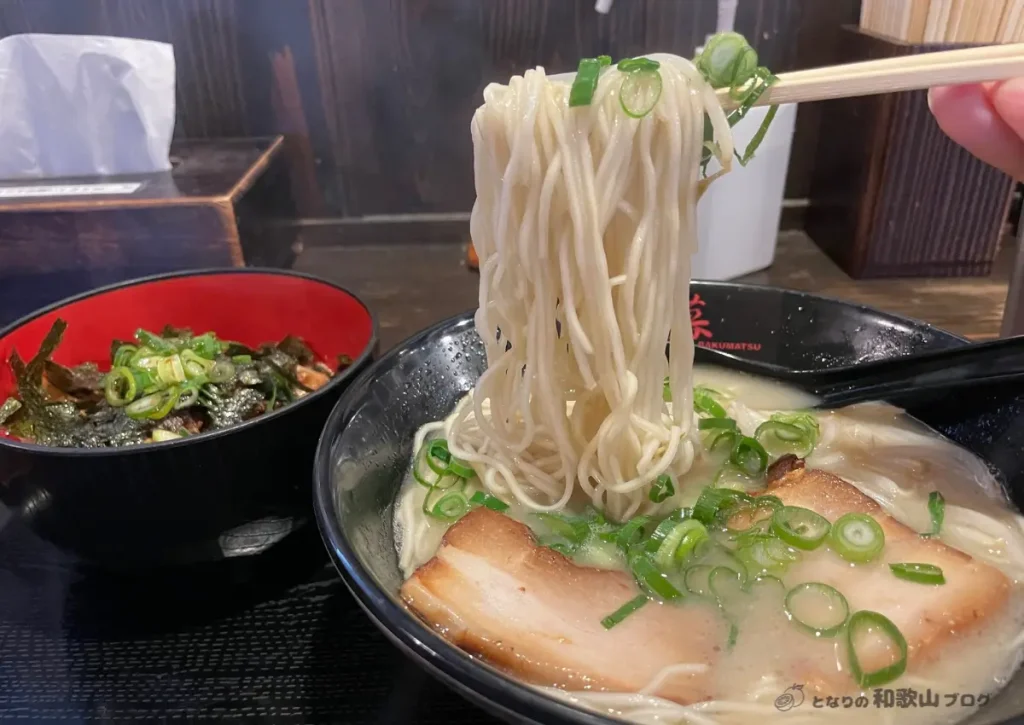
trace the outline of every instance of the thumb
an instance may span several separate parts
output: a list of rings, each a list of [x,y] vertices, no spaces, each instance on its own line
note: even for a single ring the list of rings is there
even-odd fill
[[[929,105],[940,128],[953,140],[978,158],[1018,179],[1024,179],[1024,78],[988,87],[979,84],[934,88],[929,93]]]

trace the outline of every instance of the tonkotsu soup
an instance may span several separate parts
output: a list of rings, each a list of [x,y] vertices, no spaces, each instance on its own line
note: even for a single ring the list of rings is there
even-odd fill
[[[769,382],[695,368],[689,302],[690,259],[696,244],[696,204],[706,185],[754,152],[734,148],[730,128],[775,80],[740,36],[726,33],[711,39],[695,61],[664,53],[612,63],[608,57],[582,60],[574,77],[549,77],[541,67],[488,87],[472,124],[476,193],[470,230],[481,264],[476,324],[488,367],[449,416],[418,431],[409,473],[396,507],[396,543],[405,580],[400,593],[409,609],[459,647],[533,686],[593,709],[636,722],[748,723],[846,718],[854,722],[955,722],[983,706],[1008,679],[1020,660],[1024,554],[1021,525],[984,463],[886,405],[865,405],[834,412],[812,410],[813,401]],[[727,88],[736,108],[724,109],[718,90]]]
[[[693,372],[699,399],[706,393],[725,410],[722,419],[695,412],[696,420],[732,420],[741,434],[762,441],[772,463],[802,452],[803,441],[781,441],[764,423],[803,415],[816,424],[813,449],[788,479],[825,471],[880,508],[869,517],[884,524],[880,552],[866,561],[848,561],[829,533],[810,551],[787,543],[773,532],[774,514],[789,508],[825,512],[829,525],[864,508],[856,502],[834,502],[842,488],[819,491],[819,481],[768,484],[769,471],[751,476],[722,461],[713,449],[715,433],[702,432],[697,462],[664,501],[623,524],[602,520],[589,501],[573,501],[556,515],[537,512],[513,499],[492,497],[475,474],[446,488],[450,516],[438,515],[439,492],[422,484],[439,477],[427,460],[444,471],[445,434],[454,417],[424,427],[416,437],[418,470],[409,469],[395,513],[396,545],[406,583],[402,594],[412,609],[458,645],[558,697],[634,722],[750,723],[764,718],[783,723],[850,717],[852,722],[959,722],[985,703],[1007,682],[1019,664],[1022,650],[1024,547],[1022,521],[983,462],[890,405],[868,404],[835,411],[806,411],[813,399],[776,383],[698,365]],[[573,590],[575,568],[614,571],[631,579],[627,530],[646,517],[633,546],[655,541],[652,560],[659,563],[678,537],[670,564],[658,572],[680,595],[667,600],[656,594],[608,630],[601,622],[616,611],[598,603],[604,591]],[[638,674],[631,689],[620,692],[608,687],[644,657],[651,640],[665,634],[638,626],[634,643],[611,637],[647,609],[711,612],[722,620],[721,641],[704,651],[681,642],[679,661]],[[862,611],[883,615],[908,643],[905,673],[862,688],[851,673],[848,632],[828,633]],[[539,548],[514,567],[499,563],[503,557],[524,557],[521,551],[500,546],[506,536],[488,533],[484,554],[457,541],[438,556],[444,534],[471,512],[490,507],[529,528]],[[580,636],[589,640],[577,677],[546,682],[526,651],[541,661]],[[709,520],[698,507],[715,475],[724,490],[749,492]],[[925,583],[896,576],[892,564],[937,564],[945,584],[927,583],[928,568],[915,570]],[[855,651],[893,648],[872,628],[854,638]],[[938,538],[922,538],[935,527],[928,499],[943,498]],[[646,593],[641,580],[621,597],[623,605]],[[688,696],[695,671],[704,676],[692,702]],[[547,588],[564,587],[568,596],[552,599]],[[846,615],[833,604],[834,592],[846,600]],[[677,555],[692,539],[697,543],[681,561]],[[808,546],[820,532],[807,531],[801,545]],[[900,661],[897,647],[882,666]],[[555,557],[564,557],[567,566],[548,566]],[[606,664],[589,649],[607,652]],[[775,506],[773,491],[786,508]]]

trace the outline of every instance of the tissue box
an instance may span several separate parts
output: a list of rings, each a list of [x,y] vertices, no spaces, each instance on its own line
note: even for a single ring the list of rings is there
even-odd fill
[[[133,176],[0,181],[0,326],[51,303],[100,286],[152,274],[209,267],[251,266],[290,267],[297,252],[294,226],[280,223],[296,216],[281,148],[283,138],[175,142],[171,148],[171,172]]]

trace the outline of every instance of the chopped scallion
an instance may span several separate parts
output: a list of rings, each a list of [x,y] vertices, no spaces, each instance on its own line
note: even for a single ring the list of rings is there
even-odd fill
[[[569,99],[569,107],[589,106],[597,87],[598,82],[603,65],[599,59],[591,58],[584,58],[579,61],[577,73],[570,90]]]
[[[898,678],[906,670],[908,647],[905,638],[893,622],[880,613],[865,610],[854,613],[849,619],[846,629],[846,644],[849,666],[852,676],[861,688],[871,688],[886,684]],[[898,657],[890,664],[873,671],[865,672],[862,668],[858,651],[858,637],[873,632],[879,634],[897,651]]]
[[[729,458],[729,462],[744,473],[750,476],[760,475],[766,470],[768,463],[768,455],[763,446],[754,438],[743,436],[735,444]]]
[[[898,578],[915,583],[929,585],[940,585],[945,584],[945,580],[943,572],[941,568],[932,564],[920,563],[894,563],[889,565],[891,571]]]
[[[824,542],[831,528],[828,520],[810,509],[792,506],[783,506],[774,512],[771,527],[773,532],[786,543],[795,548],[809,551],[817,548]]]
[[[932,530],[923,536],[927,537],[939,537],[944,520],[945,506],[945,499],[939,491],[932,491],[929,496],[928,503],[928,508],[932,525]]]
[[[818,637],[834,637],[841,631],[849,616],[849,606],[845,597],[835,588],[819,582],[808,582],[796,586],[787,593],[784,606],[786,614],[794,624]]]
[[[478,491],[473,494],[469,501],[473,505],[481,505],[497,512],[505,512],[510,506],[500,499],[488,493],[482,491]]]
[[[661,503],[675,494],[675,487],[671,477],[665,473],[657,477],[650,490],[648,496],[651,501],[655,503]]]
[[[610,629],[619,624],[629,616],[637,611],[647,603],[650,599],[645,595],[641,594],[624,604],[614,612],[601,620],[602,626],[606,629]]]
[[[728,514],[731,509],[741,505],[750,504],[755,500],[750,496],[742,492],[724,488],[706,487],[701,493],[693,509],[693,517],[706,526],[714,525],[720,518]]]
[[[694,408],[697,412],[702,415],[718,418],[724,418],[728,416],[726,410],[715,398],[715,391],[703,386],[695,386],[693,393]]]
[[[834,522],[829,533],[829,541],[833,549],[845,560],[857,563],[864,563],[872,560],[883,550],[885,538],[884,531],[874,518],[868,515],[859,513],[849,513],[842,516]]]
[[[647,554],[641,550],[632,552],[629,557],[629,566],[634,576],[641,588],[653,595],[667,601],[678,599],[682,597],[682,593],[666,578]]]
[[[627,115],[633,118],[642,118],[652,111],[660,98],[663,88],[663,81],[660,72],[656,70],[637,70],[629,71],[624,77],[619,93],[620,106]]]
[[[590,526],[588,522],[554,513],[538,513],[533,516],[545,525],[555,535],[573,544],[581,545],[590,533]]]

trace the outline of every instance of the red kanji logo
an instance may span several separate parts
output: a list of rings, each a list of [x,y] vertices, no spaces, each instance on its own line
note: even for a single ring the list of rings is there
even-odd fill
[[[693,340],[697,341],[703,338],[711,339],[713,335],[710,329],[710,321],[703,318],[703,312],[701,308],[707,304],[701,298],[699,294],[693,294],[690,301],[690,308],[691,322],[693,333]]]

